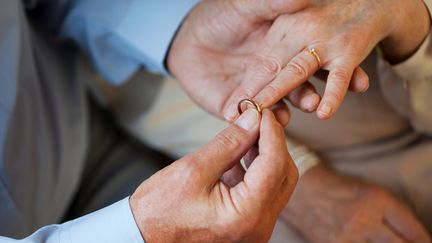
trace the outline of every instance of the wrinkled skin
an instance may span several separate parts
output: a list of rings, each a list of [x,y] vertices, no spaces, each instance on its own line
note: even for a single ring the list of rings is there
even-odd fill
[[[286,204],[294,189],[298,176],[296,168],[286,148],[283,128],[270,110],[264,110],[261,121],[259,113],[250,108],[241,116],[240,120],[248,116],[254,117],[255,121],[249,129],[245,129],[241,122],[237,121],[196,152],[188,155],[172,164],[142,183],[131,197],[130,202],[134,217],[146,242],[268,242],[279,214]],[[252,161],[248,170],[242,174],[228,176],[230,181],[221,180],[222,175],[231,168],[237,165],[241,159],[255,143],[259,132],[260,136],[258,143],[259,150],[257,155]]]
[[[430,243],[431,239],[424,227],[409,208],[383,188],[354,179],[337,174],[318,165],[302,177],[291,200],[283,213],[283,217],[313,243],[363,242],[392,243],[414,242],[419,243]]]
[[[362,0],[358,1],[342,0],[313,1],[301,0],[217,0],[203,2],[196,7],[185,20],[174,41],[167,60],[168,68],[193,99],[206,110],[229,121],[233,121],[238,114],[236,108],[238,101],[244,98],[253,98],[263,107],[270,107],[286,96],[294,105],[307,112],[317,111],[318,117],[322,119],[330,118],[340,105],[348,89],[359,92],[366,91],[369,85],[368,75],[358,66],[378,43],[388,60],[393,63],[405,60],[420,46],[430,28],[429,16],[426,8],[420,0],[407,1],[403,0]],[[329,71],[326,90],[321,102],[319,96],[307,79],[321,68]],[[305,48],[315,48],[321,59],[322,67],[318,66],[317,60],[310,53],[301,51]]]

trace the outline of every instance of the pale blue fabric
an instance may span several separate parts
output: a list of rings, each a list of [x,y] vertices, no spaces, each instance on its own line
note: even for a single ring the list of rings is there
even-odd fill
[[[116,243],[124,242],[133,243],[140,243],[144,242],[140,233],[133,219],[133,216],[129,206],[129,198],[126,198],[112,205],[72,221],[67,222],[59,225],[52,225],[44,227],[38,230],[30,236],[21,240],[16,240],[0,236],[0,242],[5,243],[23,242],[24,243],[31,242],[60,243],[93,243],[97,242]]]
[[[163,63],[171,40],[183,18],[197,1],[136,0],[0,0],[0,236],[0,242],[14,242],[13,238],[26,238],[22,242],[143,242],[134,220],[127,199],[85,217],[59,225],[49,225],[59,222],[64,215],[79,184],[83,169],[87,146],[88,124],[87,81],[91,79],[92,75],[75,45],[84,51],[97,71],[107,80],[115,84],[123,82],[141,67],[158,72],[165,72]]]

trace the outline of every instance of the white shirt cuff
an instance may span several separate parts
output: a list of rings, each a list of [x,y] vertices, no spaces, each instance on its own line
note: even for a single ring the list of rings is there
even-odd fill
[[[59,238],[59,242],[68,242],[73,243],[77,242],[82,243],[94,243],[98,242],[115,243],[122,243],[126,242],[131,243],[144,243],[143,237],[142,237],[138,227],[135,222],[129,203],[129,198],[125,198],[125,199],[92,213],[72,221],[67,222],[61,225],[62,230]]]
[[[317,155],[308,148],[307,147],[287,138],[286,140],[287,146],[290,154],[295,164],[296,165],[300,176],[304,175],[308,170],[315,166],[319,164],[320,161]]]

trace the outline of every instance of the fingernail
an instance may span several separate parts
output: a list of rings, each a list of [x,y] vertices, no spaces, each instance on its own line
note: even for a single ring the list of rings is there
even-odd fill
[[[319,112],[320,114],[327,117],[329,116],[332,110],[332,109],[328,104],[325,103],[320,107]]]
[[[319,105],[320,98],[319,95],[313,93],[307,96],[306,96],[302,102],[302,108],[304,112],[312,112],[316,110],[318,105]]]
[[[362,93],[366,92],[369,88],[369,82],[367,82],[364,86],[363,90],[361,91]]]
[[[258,124],[259,120],[259,114],[257,110],[250,108],[252,109],[248,109],[236,120],[235,124],[246,130],[251,130]]]

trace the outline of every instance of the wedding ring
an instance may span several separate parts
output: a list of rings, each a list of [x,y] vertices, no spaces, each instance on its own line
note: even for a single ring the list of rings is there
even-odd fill
[[[314,56],[318,64],[319,68],[321,68],[321,59],[318,54],[315,48],[305,48],[304,50],[308,52]]]
[[[238,108],[237,106],[239,114],[241,115],[244,111],[242,108],[242,104],[245,103],[248,105],[252,105],[254,109],[255,109],[260,113],[261,113],[261,109],[259,105],[254,101],[250,99],[245,99],[241,100],[238,104]]]

